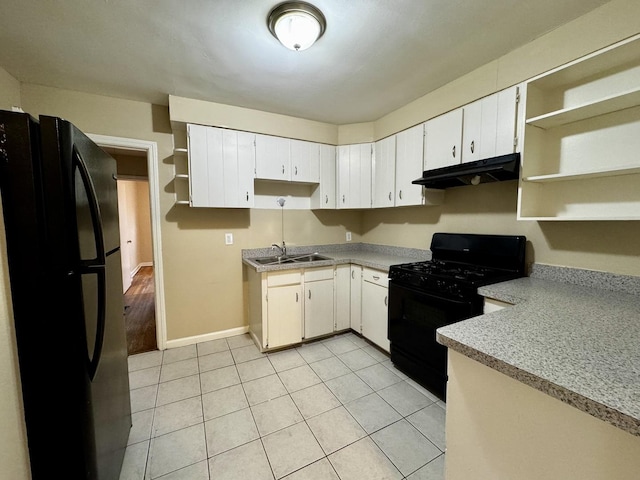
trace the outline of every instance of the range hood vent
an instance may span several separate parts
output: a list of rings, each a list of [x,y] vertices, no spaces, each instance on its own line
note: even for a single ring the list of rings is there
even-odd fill
[[[520,153],[515,153],[496,157],[429,170],[423,172],[423,177],[413,181],[411,183],[425,186],[426,188],[441,189],[466,185],[476,185],[480,183],[486,183],[499,181],[514,180],[519,178],[520,158]]]

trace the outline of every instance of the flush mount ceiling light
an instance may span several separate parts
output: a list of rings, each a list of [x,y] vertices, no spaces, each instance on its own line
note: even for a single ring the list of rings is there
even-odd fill
[[[326,21],[324,16],[321,11],[314,6],[305,2],[284,2],[273,8],[269,14],[267,20],[267,24],[270,31],[284,46],[292,50],[299,51],[307,49],[318,39],[322,36],[326,28]]]

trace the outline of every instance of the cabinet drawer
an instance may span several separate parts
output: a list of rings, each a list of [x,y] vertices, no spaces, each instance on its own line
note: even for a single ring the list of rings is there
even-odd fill
[[[301,284],[301,271],[297,270],[295,271],[271,272],[267,274],[267,285],[268,287],[288,285],[297,284]]]
[[[363,268],[363,280],[372,283],[387,287],[388,285],[388,273],[383,271],[375,270],[367,268]]]
[[[304,269],[304,278],[305,282],[317,281],[322,280],[328,280],[333,279],[334,275],[334,267],[325,267],[321,268]]]

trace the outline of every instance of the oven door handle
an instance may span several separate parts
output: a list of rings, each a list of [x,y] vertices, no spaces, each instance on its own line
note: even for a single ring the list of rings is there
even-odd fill
[[[389,284],[390,288],[394,287],[400,289],[406,290],[418,295],[422,296],[424,298],[432,298],[440,302],[444,302],[453,303],[461,305],[470,303],[470,299],[463,300],[453,299],[455,298],[441,296],[432,292],[427,292],[405,285],[397,283],[390,279]]]

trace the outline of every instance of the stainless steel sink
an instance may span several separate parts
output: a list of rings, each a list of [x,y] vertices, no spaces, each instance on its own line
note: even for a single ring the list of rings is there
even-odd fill
[[[288,256],[271,256],[267,257],[263,257],[253,258],[251,260],[259,264],[264,265],[284,264],[293,262],[292,258]]]
[[[291,264],[292,263],[305,263],[326,260],[331,260],[330,258],[316,253],[310,254],[278,256],[273,256],[253,258],[251,260],[259,264],[264,265]]]
[[[309,254],[298,256],[296,256],[292,257],[293,262],[310,262],[326,260],[331,260],[330,258],[316,253],[312,253],[314,254]]]

